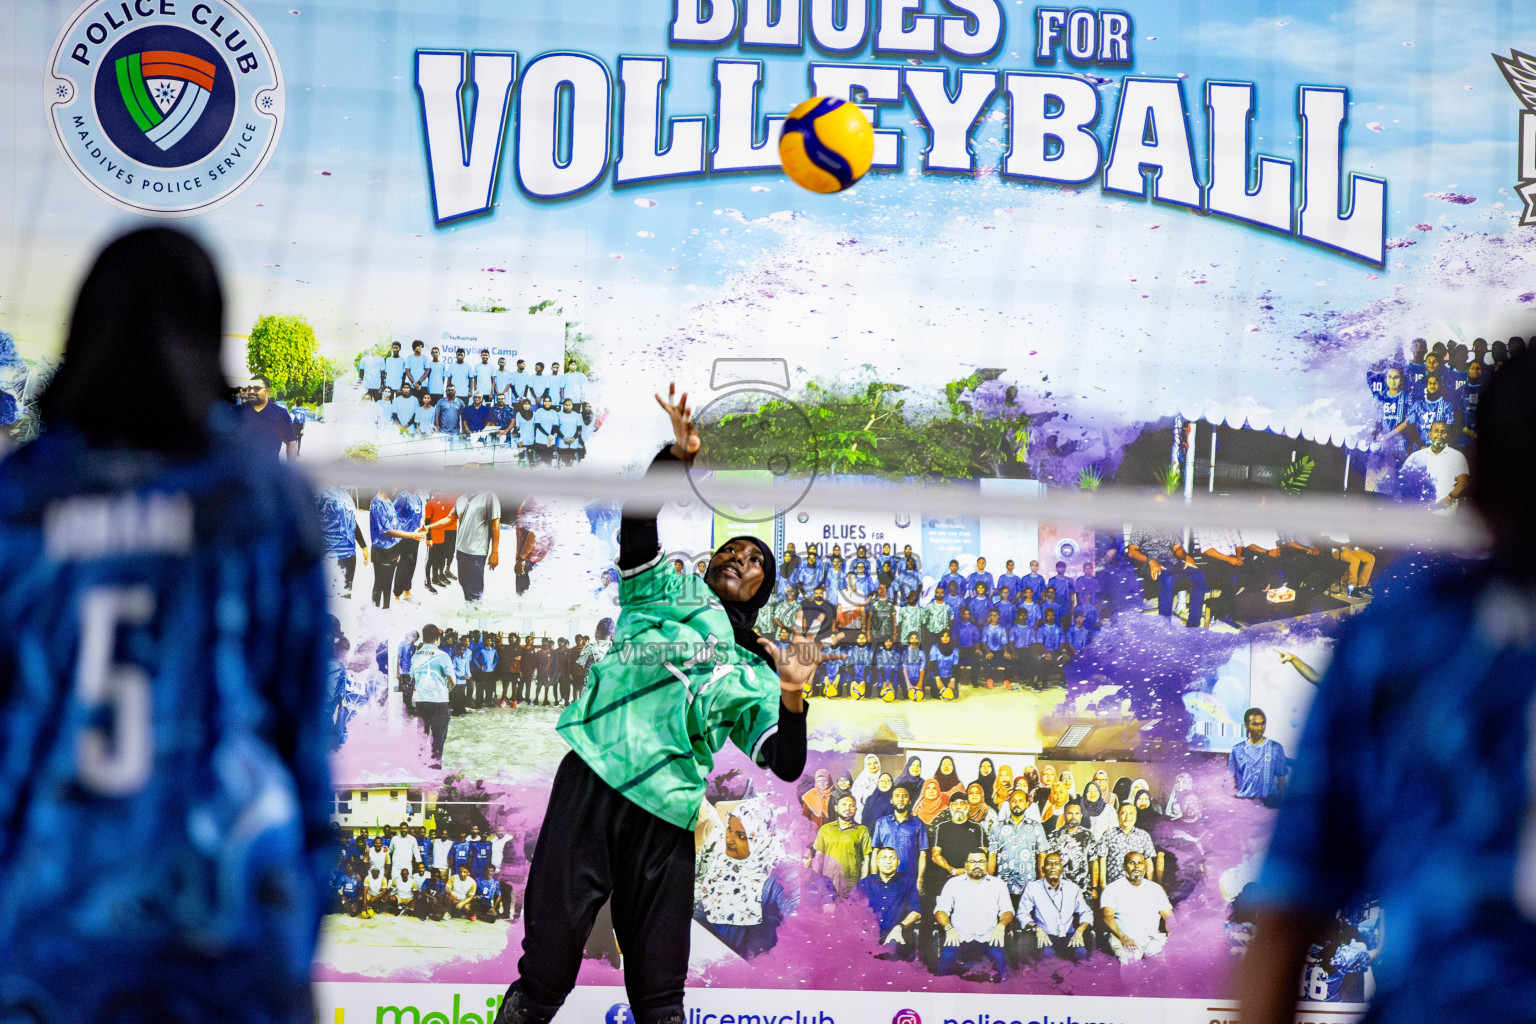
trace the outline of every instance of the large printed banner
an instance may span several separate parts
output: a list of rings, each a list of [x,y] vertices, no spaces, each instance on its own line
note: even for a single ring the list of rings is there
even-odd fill
[[[5,11],[7,133],[0,162],[0,412],[17,440],[32,431],[31,403],[56,364],[75,287],[99,246],[123,230],[172,218],[217,252],[228,291],[227,371],[238,384],[263,374],[293,426],[273,433],[301,463],[456,470],[456,493],[327,488],[319,502],[334,560],[336,894],[316,968],[322,1019],[418,1024],[486,1023],[521,954],[529,866],[565,746],[554,725],[609,650],[618,605],[617,507],[609,502],[495,501],[487,486],[507,474],[640,470],[668,435],[652,395],[674,381],[700,405],[708,464],[658,517],[667,570],[692,575],[727,536],[749,532],[775,547],[783,577],[757,628],[772,637],[805,606],[837,623],[848,658],[815,680],[805,778],[785,784],[728,746],[714,763],[698,824],[689,1024],[1197,1022],[1234,1020],[1231,974],[1252,935],[1252,889],[1295,745],[1339,623],[1369,604],[1388,554],[1357,538],[1190,526],[1182,534],[1031,519],[936,518],[905,498],[913,480],[957,480],[989,496],[1127,487],[1179,500],[1249,488],[1293,495],[1366,492],[1437,511],[1457,501],[1483,380],[1536,329],[1536,59],[1536,10],[1527,5],[1391,0],[1057,7],[1004,0],[648,0],[489,4],[457,0],[14,0]],[[776,142],[787,112],[813,94],[856,101],[876,128],[874,168],[850,190],[816,195],[783,176]],[[1366,892],[1310,954],[1296,992],[1319,1020],[1349,1019],[1384,964],[1382,911]],[[608,907],[598,913],[563,1021],[627,1022],[622,950]],[[427,625],[455,665],[452,713],[439,751],[412,698]],[[803,480],[805,498],[778,513],[732,502],[732,480]],[[829,476],[885,489],[887,510],[854,514],[818,500],[815,482]],[[964,925],[965,945],[947,948],[937,914]],[[1034,885],[1052,853],[1068,888]],[[1143,855],[1145,880],[1125,878],[1129,853]],[[390,528],[426,536],[379,547]]]

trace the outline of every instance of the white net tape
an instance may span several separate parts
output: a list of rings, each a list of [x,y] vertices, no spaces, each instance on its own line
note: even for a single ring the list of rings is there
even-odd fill
[[[728,490],[731,506],[716,510],[746,523],[763,518],[732,509],[773,508],[787,511],[801,505],[863,513],[888,513],[895,509],[924,516],[1046,520],[1076,523],[1101,529],[1120,529],[1127,525],[1174,531],[1190,526],[1246,528],[1263,527],[1384,547],[1463,551],[1485,545],[1487,535],[1478,517],[1465,506],[1433,514],[1424,507],[1359,497],[1265,494],[1171,496],[1108,488],[1093,492],[1043,488],[1038,496],[1001,493],[953,484],[911,484],[899,487],[875,486],[832,478],[768,481],[741,479],[709,483],[706,470],[694,469],[691,480],[714,497]],[[381,487],[424,491],[493,491],[506,502],[527,498],[627,504],[632,509],[659,508],[668,503],[702,496],[676,475],[620,476],[575,469],[526,469],[492,472],[487,465],[447,469],[397,463],[336,462],[323,465],[302,464],[316,484],[335,484],[371,490]]]

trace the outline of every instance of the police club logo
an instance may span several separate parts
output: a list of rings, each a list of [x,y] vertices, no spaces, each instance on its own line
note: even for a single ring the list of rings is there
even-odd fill
[[[271,45],[255,21],[232,0],[95,0],[77,9],[58,37],[48,64],[44,97],[57,144],[78,176],[110,202],[138,214],[184,216],[205,212],[231,199],[259,176],[276,146],[283,120],[284,94],[280,68]]]

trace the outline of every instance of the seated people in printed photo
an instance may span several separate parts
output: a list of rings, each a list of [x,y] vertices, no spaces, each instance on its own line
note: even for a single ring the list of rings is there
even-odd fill
[[[1436,419],[1427,428],[1428,446],[1412,453],[1404,462],[1401,474],[1403,496],[1412,499],[1416,498],[1429,505],[1438,514],[1448,514],[1462,498],[1470,484],[1470,467],[1465,455],[1459,450],[1448,445],[1453,432],[1451,423]]]
[[[359,877],[356,864],[349,861],[344,868],[344,875],[337,887],[337,892],[339,899],[339,911],[355,918],[366,909],[364,881]]]
[[[1117,815],[1119,823],[1118,827],[1108,830],[1100,840],[1096,849],[1096,855],[1104,873],[1099,883],[1107,885],[1122,878],[1124,858],[1131,852],[1139,853],[1150,867],[1156,864],[1157,854],[1150,834],[1137,826],[1137,810],[1133,802],[1127,802],[1118,808]]]
[[[1106,886],[1100,900],[1100,908],[1112,952],[1125,964],[1161,953],[1171,933],[1172,907],[1162,886],[1146,877],[1147,861],[1139,852],[1126,853],[1122,865],[1122,876]]]
[[[373,917],[381,906],[389,887],[388,879],[379,867],[371,867],[364,883],[364,907],[363,916]]]
[[[996,871],[996,855],[990,848],[986,826],[979,820],[971,820],[972,806],[966,795],[957,791],[949,799],[947,812],[934,822],[930,830],[930,844],[928,864],[924,881],[924,911],[931,913],[942,891],[949,880],[965,873],[965,866],[970,855],[977,852],[983,854],[989,872]],[[936,794],[937,783],[930,779]]]
[[[1062,859],[1058,853],[1052,852],[1045,855],[1042,867],[1042,877],[1034,879],[1027,885],[1019,902],[1019,915],[1033,944],[1026,943],[1024,956],[1033,963],[1047,954],[1074,962],[1084,959],[1089,955],[1085,937],[1094,919],[1081,887],[1071,880],[1064,877]]]
[[[474,905],[476,919],[487,922],[493,922],[503,915],[502,887],[491,864],[486,864],[476,882],[476,895]]]
[[[478,882],[471,876],[468,863],[459,865],[456,875],[449,885],[449,912],[451,916],[475,920],[476,904],[479,894]]]
[[[917,954],[921,931],[919,924],[922,918],[920,898],[913,878],[899,872],[899,854],[894,848],[884,847],[875,850],[871,858],[874,870],[859,881],[857,888],[860,895],[867,900],[870,911],[875,919],[883,952],[876,955],[882,959],[912,960]]]
[[[967,966],[979,960],[991,964],[997,981],[1005,981],[1009,975],[1005,944],[1008,927],[1015,919],[1014,907],[1006,886],[1000,879],[987,873],[987,854],[977,851],[971,853],[965,862],[963,873],[949,879],[939,896],[934,916],[943,933],[938,972],[942,975],[962,973]]]
[[[448,905],[448,890],[440,870],[434,867],[428,869],[419,886],[415,901],[415,915],[423,920],[441,921],[446,913]]]

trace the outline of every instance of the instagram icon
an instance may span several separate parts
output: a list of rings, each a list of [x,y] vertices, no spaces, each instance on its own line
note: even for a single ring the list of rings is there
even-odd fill
[[[921,1024],[921,1019],[919,1015],[915,1010],[909,1009],[902,1009],[897,1012],[893,1018],[892,1024]]]

